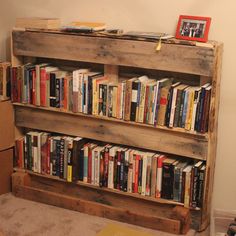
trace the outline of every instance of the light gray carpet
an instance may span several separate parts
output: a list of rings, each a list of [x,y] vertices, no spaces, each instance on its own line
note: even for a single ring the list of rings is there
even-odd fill
[[[121,224],[121,225],[133,228],[138,230],[147,232],[154,236],[171,236],[172,234],[165,233],[131,225],[118,222],[102,218],[60,208],[43,204],[22,199],[15,197],[11,194],[0,195],[0,236],[1,236],[1,232],[5,236],[37,236],[41,235],[50,236],[94,236],[109,223]],[[193,236],[196,234],[191,229],[186,236]]]

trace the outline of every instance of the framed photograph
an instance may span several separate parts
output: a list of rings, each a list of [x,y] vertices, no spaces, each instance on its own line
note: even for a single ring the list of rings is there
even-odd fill
[[[180,15],[177,27],[176,34],[176,38],[181,39],[187,40],[191,40],[203,42],[207,42],[208,38],[209,29],[211,21],[211,18],[209,17],[189,16],[184,15]]]

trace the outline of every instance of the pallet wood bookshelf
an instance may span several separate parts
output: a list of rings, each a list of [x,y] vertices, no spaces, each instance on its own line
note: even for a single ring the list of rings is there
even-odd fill
[[[192,221],[192,227],[200,231],[205,229],[209,224],[216,152],[221,64],[223,45],[215,41],[199,45],[187,45],[175,40],[164,42],[160,51],[155,51],[156,42],[141,41],[124,38],[115,38],[99,35],[82,35],[52,31],[28,30],[14,30],[12,36],[12,66],[20,65],[26,62],[41,59],[70,61],[70,63],[95,63],[104,67],[105,74],[110,76],[111,80],[116,81],[120,70],[124,67],[142,68],[148,71],[157,71],[161,74],[172,73],[183,76],[190,83],[201,85],[208,81],[212,82],[212,90],[208,133],[204,134],[186,131],[180,128],[153,127],[148,125],[97,116],[68,112],[57,109],[39,107],[14,102],[15,118],[15,124],[20,129],[29,128],[47,131],[51,131],[69,135],[78,136],[109,142],[113,139],[114,143],[127,145],[206,161],[206,176],[204,186],[203,209],[189,209]],[[173,217],[176,207],[180,207],[187,210],[179,203],[162,199],[160,200],[112,191],[102,188],[98,188],[82,183],[67,183],[51,176],[45,176],[17,169],[13,176],[13,192],[18,196],[91,214],[162,230],[177,233],[185,232],[188,221],[181,219],[178,214]],[[133,211],[138,206],[139,212]]]

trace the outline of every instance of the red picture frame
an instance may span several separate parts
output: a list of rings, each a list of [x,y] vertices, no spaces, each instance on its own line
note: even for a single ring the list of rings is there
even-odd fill
[[[190,40],[202,42],[207,42],[208,38],[209,28],[210,28],[211,18],[209,17],[192,16],[184,15],[180,15],[179,18],[177,27],[176,32],[176,38],[179,39]]]

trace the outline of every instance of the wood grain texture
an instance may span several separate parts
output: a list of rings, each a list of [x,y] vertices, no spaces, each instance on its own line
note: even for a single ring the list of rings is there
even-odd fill
[[[63,34],[23,31],[13,31],[13,51],[14,55],[23,56],[41,57],[77,61],[84,61],[112,65],[120,65],[138,67],[168,71],[178,72],[208,76],[212,76],[213,72],[214,58],[214,48],[210,48],[172,44],[163,44],[162,49],[158,52],[155,51],[156,43],[152,42],[118,39],[114,39],[102,37],[93,37],[68,34]]]
[[[214,180],[215,164],[217,145],[218,118],[219,109],[220,93],[221,71],[222,62],[223,44],[222,44],[217,47],[216,56],[214,64],[214,74],[212,80],[212,86],[211,99],[209,117],[209,125],[208,132],[209,136],[207,160],[206,177],[204,189],[205,189],[204,193],[203,204],[203,210],[201,230],[204,230],[209,225],[211,210],[211,206],[213,186]]]
[[[161,211],[156,214],[153,211],[154,208],[145,209],[143,206],[140,210],[136,204],[136,208],[129,207],[124,201],[119,203],[123,206],[112,205],[116,202],[116,199],[111,200],[110,204],[106,203],[101,203],[94,201],[97,199],[90,199],[88,200],[82,196],[76,196],[67,193],[58,193],[58,189],[55,193],[52,187],[50,190],[50,183],[46,184],[47,188],[45,189],[39,188],[42,183],[38,182],[40,186],[31,186],[31,184],[24,184],[24,181],[17,181],[17,183],[14,183],[14,192],[15,196],[24,198],[30,200],[37,201],[43,203],[61,207],[101,217],[107,218],[137,225],[154,229],[161,230],[172,233],[179,234],[180,232],[181,223],[180,220],[168,218],[164,216],[161,216]],[[21,176],[17,177],[19,173],[15,173],[13,180],[25,178],[20,172]],[[65,189],[72,189],[72,191],[79,193],[79,191],[70,187],[74,185],[70,185]],[[146,212],[142,212],[143,209]],[[88,198],[90,195],[87,195]]]
[[[30,106],[15,105],[15,118],[16,126],[25,127],[47,131],[51,131],[74,136],[79,136],[102,141],[110,143],[114,143],[137,147],[162,152],[200,159],[206,159],[207,149],[207,144],[206,140],[197,138],[197,136],[188,134],[159,129],[158,128],[139,125],[132,125],[126,122],[119,122],[108,119],[100,119],[96,117],[79,114],[62,112]]]

